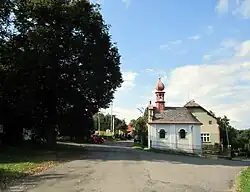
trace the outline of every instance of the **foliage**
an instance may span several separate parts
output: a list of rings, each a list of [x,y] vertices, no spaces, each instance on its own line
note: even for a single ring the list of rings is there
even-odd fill
[[[147,125],[147,120],[148,120],[147,116],[148,112],[147,114],[148,109],[146,108],[144,112],[143,116],[140,117],[135,120],[131,120],[130,125],[135,128],[134,134],[140,136],[142,141],[142,144],[145,146],[147,146],[148,142],[147,141],[148,130]]]
[[[135,126],[134,124],[135,128],[135,134],[139,135],[140,136],[148,135],[147,134],[147,123],[144,117],[139,117],[136,121]]]
[[[134,143],[132,147],[133,149],[137,149],[142,150],[146,147],[145,146],[139,143]]]
[[[227,147],[229,140],[229,144],[233,150],[238,149],[236,150],[240,149],[246,153],[246,154],[249,153],[250,139],[250,129],[242,130],[238,130],[234,128],[234,127],[230,125],[230,119],[226,116],[222,117],[217,117],[217,122],[219,126],[220,132],[220,138],[222,142],[224,147]],[[210,113],[214,114],[214,116],[216,115],[212,112]],[[228,140],[227,137],[227,133],[228,135]]]
[[[132,119],[129,124],[133,127],[135,127],[136,121],[135,119]]]
[[[103,131],[104,131],[111,128],[111,115],[109,114],[106,115],[102,113],[99,113],[100,126],[100,130]],[[126,124],[125,120],[122,120],[116,117],[114,117],[114,126],[115,130],[120,130],[124,132],[126,132],[127,128],[127,124]],[[93,117],[94,122],[94,126],[95,130],[98,130],[98,113],[96,113]]]
[[[237,179],[237,192],[246,192],[250,191],[250,167],[249,167],[241,173]]]
[[[44,136],[50,144],[55,143],[55,129],[57,128],[61,134],[66,135],[72,134],[76,136],[88,134],[90,128],[93,127],[92,114],[96,113],[99,108],[107,108],[112,100],[116,89],[121,86],[122,80],[120,69],[120,56],[116,45],[112,43],[108,25],[104,21],[100,12],[99,6],[91,3],[86,0],[74,1],[62,0],[49,1],[31,0],[26,1],[16,0],[6,0],[0,3],[1,14],[0,19],[0,78],[1,82],[0,89],[0,123],[4,125],[6,141],[14,143],[21,139],[22,128],[35,129],[36,133]]]

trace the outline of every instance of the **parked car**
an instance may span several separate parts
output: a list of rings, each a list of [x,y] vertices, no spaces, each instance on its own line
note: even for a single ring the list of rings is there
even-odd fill
[[[104,138],[98,135],[91,135],[90,139],[92,143],[93,143],[97,144],[104,143]]]

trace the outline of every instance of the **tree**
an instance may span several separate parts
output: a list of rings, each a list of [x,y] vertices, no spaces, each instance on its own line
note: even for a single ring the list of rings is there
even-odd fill
[[[100,130],[103,131],[108,130],[106,129],[110,129],[111,123],[111,116],[109,114],[105,115],[103,113],[99,113],[100,126]],[[121,131],[126,132],[127,128],[127,124],[126,124],[125,120],[122,120],[116,117],[113,118],[115,118],[114,121],[114,126],[115,130],[123,130]],[[94,126],[95,130],[98,130],[98,113],[96,113],[93,117],[94,122]]]
[[[108,113],[108,115],[104,115],[103,113],[99,113],[100,126],[100,130],[103,131],[107,130],[105,129],[110,129],[111,121],[111,117]],[[94,126],[95,130],[98,130],[98,113],[96,113],[93,117],[94,122]]]
[[[238,146],[236,147],[244,149],[245,148],[249,149],[250,147],[249,148],[250,144],[250,129],[246,129],[248,130],[240,130],[239,129],[238,134],[236,139]]]
[[[126,120],[121,120],[117,118],[116,117],[115,124],[115,130],[120,130],[124,132],[125,134],[127,131],[127,129],[128,127],[125,121]]]
[[[11,33],[5,30],[9,37],[5,42],[0,44],[0,55],[1,85],[0,90],[2,123],[7,127],[7,132],[20,132],[20,125],[30,128],[36,127],[40,127],[40,134],[44,135],[50,144],[55,144],[55,128],[60,124],[59,128],[65,131],[61,122],[72,125],[70,130],[75,134],[81,132],[76,130],[90,129],[84,126],[86,120],[91,122],[92,114],[96,113],[99,108],[107,108],[112,100],[115,90],[121,86],[122,80],[120,69],[120,56],[116,45],[111,42],[111,38],[109,34],[109,28],[105,23],[100,12],[100,7],[85,0],[76,1],[60,0],[49,1],[33,0],[24,1],[20,0],[12,0],[11,10],[13,17],[12,25],[15,30]],[[9,7],[4,5],[3,10],[8,13]],[[67,116],[67,123],[63,120]]]
[[[148,144],[147,141],[148,130],[147,126],[148,118],[148,108],[146,108],[142,116],[136,119],[137,120],[132,119],[130,122],[130,125],[135,128],[135,132],[134,134],[139,136],[140,137],[141,137],[142,144],[146,146]]]
[[[147,132],[147,127],[145,119],[143,117],[139,117],[136,121],[135,126],[135,130],[136,134],[142,136],[146,134]]]
[[[222,142],[225,147],[229,144],[229,145],[233,145],[231,146],[233,147],[237,145],[237,130],[230,125],[230,119],[227,118],[227,116],[222,117],[224,118],[219,117],[217,118],[217,122],[219,126],[221,139]],[[229,143],[228,142],[229,140]]]
[[[135,119],[132,119],[129,124],[133,127],[135,127],[136,121]]]

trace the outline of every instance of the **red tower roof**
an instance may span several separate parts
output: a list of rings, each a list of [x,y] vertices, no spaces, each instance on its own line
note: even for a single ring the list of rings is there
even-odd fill
[[[156,87],[155,87],[157,91],[163,91],[165,87],[161,80],[161,79],[160,77],[157,83],[156,82]]]

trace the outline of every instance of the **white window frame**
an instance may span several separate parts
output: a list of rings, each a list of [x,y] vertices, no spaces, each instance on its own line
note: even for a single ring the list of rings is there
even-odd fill
[[[203,143],[207,143],[211,142],[210,137],[210,133],[201,133],[201,140]]]

